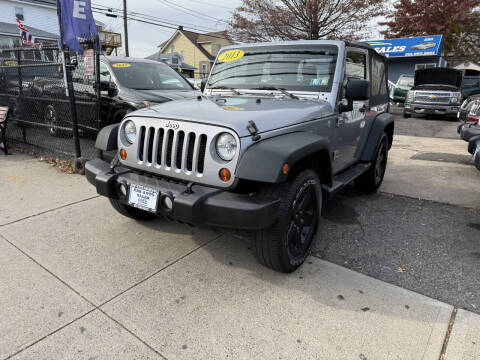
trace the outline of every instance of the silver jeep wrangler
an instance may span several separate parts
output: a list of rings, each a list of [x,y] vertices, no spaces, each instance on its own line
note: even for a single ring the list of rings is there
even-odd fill
[[[174,101],[130,113],[120,123],[102,129],[97,138],[96,147],[104,151],[117,150],[117,155],[111,164],[97,158],[86,163],[86,175],[99,194],[108,197],[114,208],[121,214],[137,220],[148,220],[160,216],[185,224],[208,225],[255,230],[254,248],[259,262],[280,272],[292,272],[305,261],[319,224],[323,197],[331,195],[352,181],[365,192],[374,192],[382,183],[393,138],[394,122],[388,111],[386,60],[368,45],[338,41],[295,41],[289,42],[248,44],[229,47],[220,51],[201,95],[191,99]]]

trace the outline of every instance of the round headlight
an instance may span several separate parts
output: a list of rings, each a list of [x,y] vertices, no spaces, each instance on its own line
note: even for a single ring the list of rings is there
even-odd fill
[[[126,121],[123,127],[124,134],[127,141],[131,144],[132,144],[135,142],[136,138],[136,127],[133,121],[129,120],[127,121]]]
[[[237,147],[237,143],[235,139],[231,134],[227,133],[222,133],[217,137],[216,146],[216,151],[220,158],[226,161],[231,161],[234,157],[236,153]]]

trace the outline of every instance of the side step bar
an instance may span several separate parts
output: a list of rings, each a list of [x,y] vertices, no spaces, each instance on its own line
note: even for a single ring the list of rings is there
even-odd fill
[[[332,186],[322,185],[322,190],[331,196],[353,181],[367,171],[370,167],[372,163],[358,163],[344,171],[334,176]]]

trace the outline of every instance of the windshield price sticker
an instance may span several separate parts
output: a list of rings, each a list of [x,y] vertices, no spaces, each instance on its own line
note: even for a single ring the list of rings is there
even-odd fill
[[[235,61],[243,57],[244,55],[244,51],[240,50],[232,50],[224,53],[219,56],[218,60],[222,62],[226,62]]]
[[[131,67],[131,64],[129,63],[114,63],[112,66],[115,68],[126,68]]]

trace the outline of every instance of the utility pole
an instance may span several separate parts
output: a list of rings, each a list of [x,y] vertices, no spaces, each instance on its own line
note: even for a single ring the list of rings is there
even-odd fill
[[[128,35],[127,14],[127,0],[123,0],[123,11],[124,25],[124,29],[125,47],[125,56],[128,57],[129,57]]]

